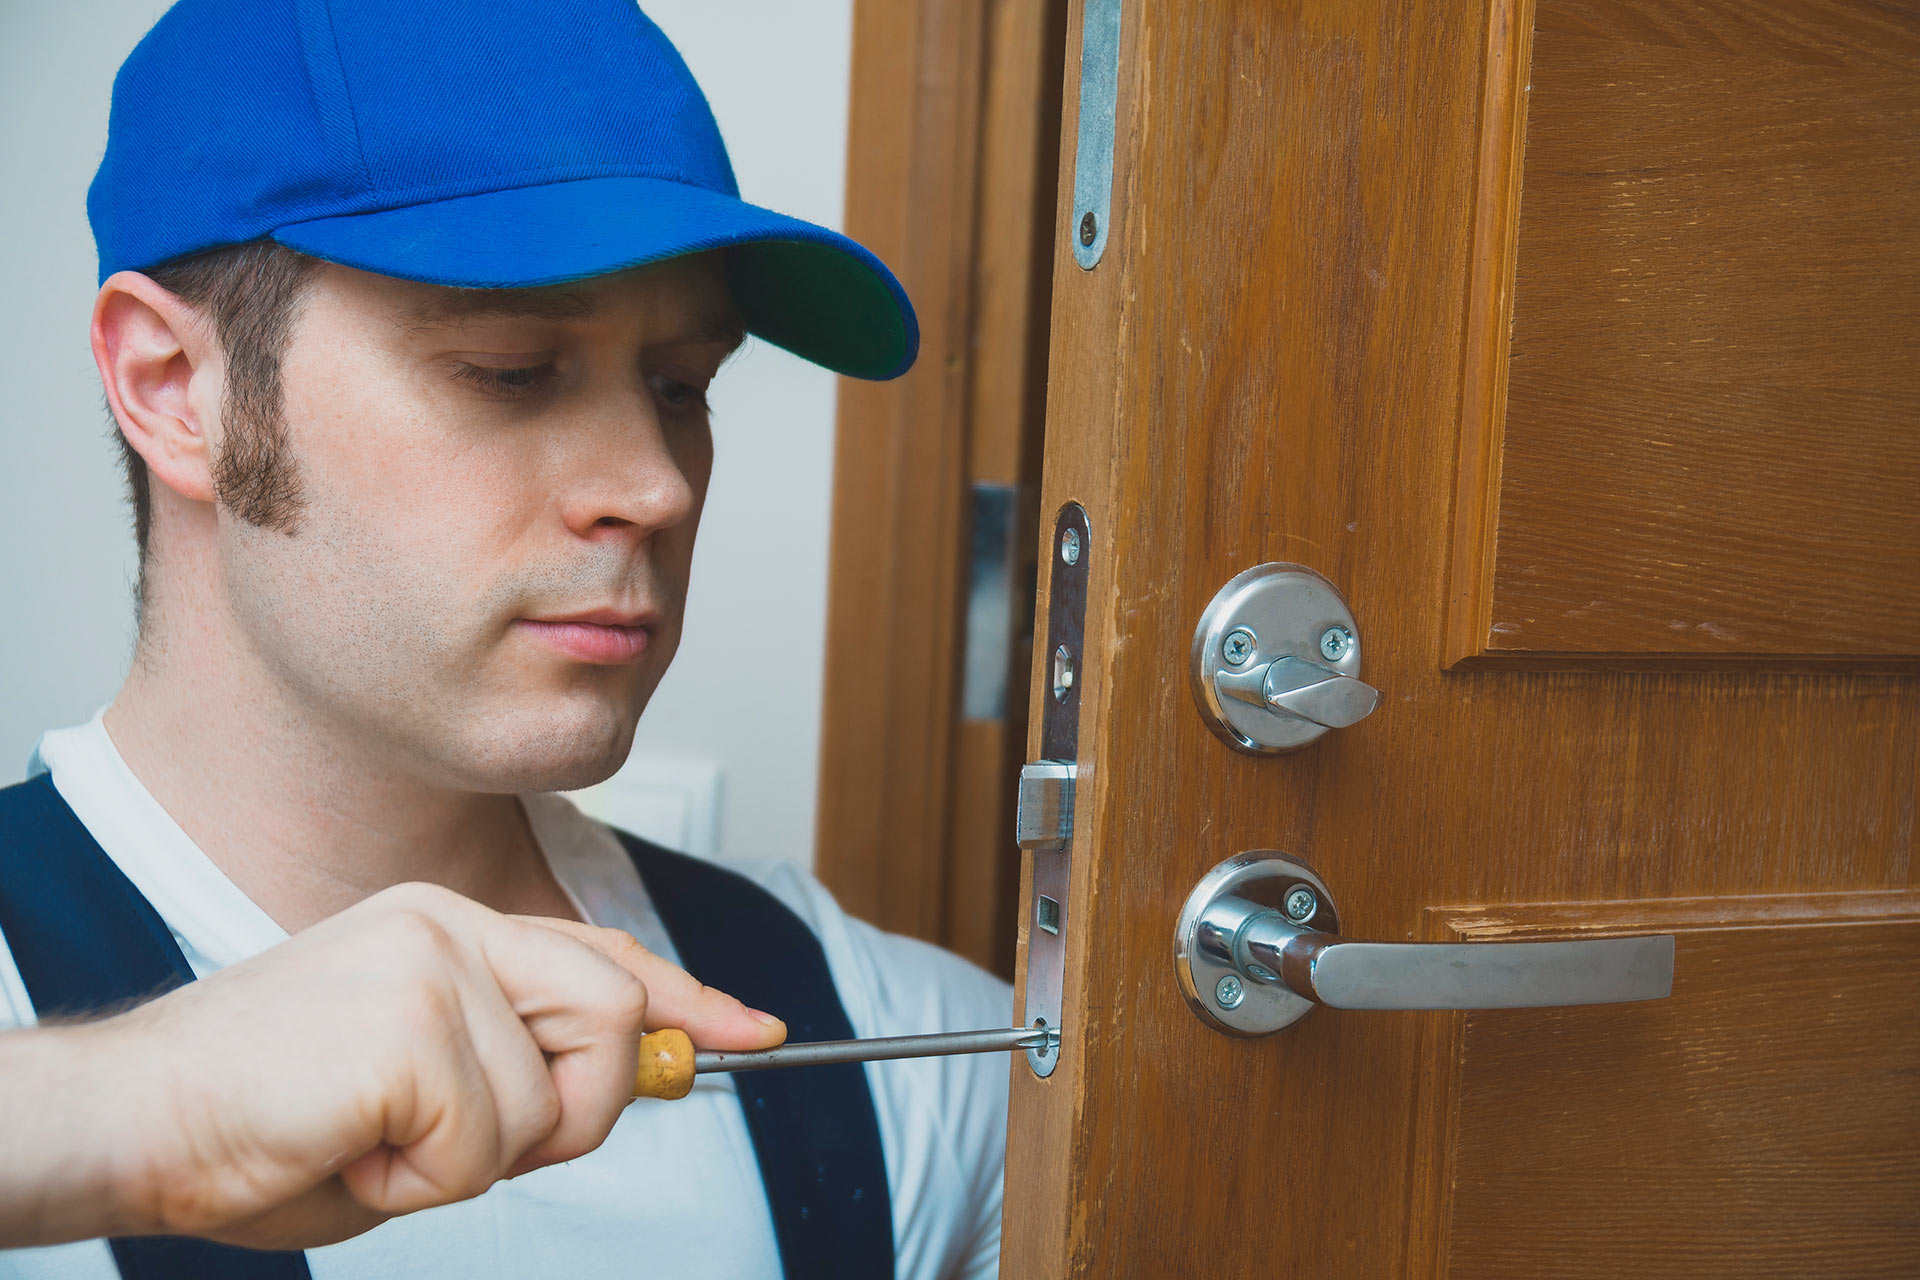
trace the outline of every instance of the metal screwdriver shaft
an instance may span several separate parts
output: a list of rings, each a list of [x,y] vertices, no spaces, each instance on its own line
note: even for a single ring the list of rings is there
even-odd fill
[[[788,1067],[1032,1049],[1050,1054],[1059,1044],[1059,1032],[1052,1028],[1023,1027],[933,1034],[792,1044],[761,1051],[694,1051],[686,1032],[670,1028],[646,1034],[641,1042],[634,1097],[682,1098],[690,1091],[695,1074],[761,1070]]]
[[[702,1051],[694,1053],[694,1073],[750,1071],[775,1068],[1002,1051],[1043,1047],[1058,1033],[1031,1028],[1012,1028],[792,1044],[761,1051]]]

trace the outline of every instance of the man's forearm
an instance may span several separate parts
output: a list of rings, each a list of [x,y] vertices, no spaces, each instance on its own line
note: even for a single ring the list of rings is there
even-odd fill
[[[123,1060],[129,1052],[112,1022],[0,1032],[0,1248],[39,1245],[152,1229],[134,1203],[129,1172],[139,1142],[131,1131],[145,1106],[136,1095],[142,1074],[138,1063]]]

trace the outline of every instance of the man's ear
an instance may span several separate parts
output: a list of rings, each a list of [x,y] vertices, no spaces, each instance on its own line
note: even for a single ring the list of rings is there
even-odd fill
[[[105,280],[96,299],[91,328],[92,349],[108,401],[122,433],[159,481],[189,500],[211,501],[214,495],[213,463],[224,370],[213,328],[196,310],[143,274],[122,271]]]

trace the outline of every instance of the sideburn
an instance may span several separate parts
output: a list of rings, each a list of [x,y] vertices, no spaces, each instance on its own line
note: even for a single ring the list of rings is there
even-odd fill
[[[284,420],[277,404],[265,414],[262,406],[240,403],[244,398],[229,394],[223,407],[225,435],[213,469],[214,493],[219,504],[240,519],[257,526],[292,535],[297,533],[305,503],[297,465],[288,445]]]
[[[305,504],[299,470],[287,439],[280,365],[303,303],[306,287],[318,263],[267,239],[215,249],[167,264],[149,273],[159,284],[210,315],[226,361],[222,416],[225,437],[213,465],[214,493],[219,505],[247,523],[289,534],[297,532]],[[143,483],[134,486],[144,574],[146,520]]]
[[[222,408],[224,438],[213,468],[214,495],[222,506],[247,523],[292,535],[296,533],[305,504],[297,464],[290,450],[285,423],[281,363],[302,305],[300,291],[272,300],[273,305],[240,310],[223,317],[222,342],[227,355],[226,388]]]

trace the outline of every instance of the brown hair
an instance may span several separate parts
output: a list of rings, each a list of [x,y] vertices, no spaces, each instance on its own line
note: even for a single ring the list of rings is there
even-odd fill
[[[176,258],[144,272],[157,283],[210,318],[225,358],[225,388],[222,408],[223,442],[212,473],[217,501],[242,519],[265,528],[294,532],[303,504],[297,468],[287,446],[280,366],[306,286],[318,261],[265,239]],[[144,603],[151,514],[150,478],[144,460],[116,430],[122,453],[139,551],[138,600]]]

